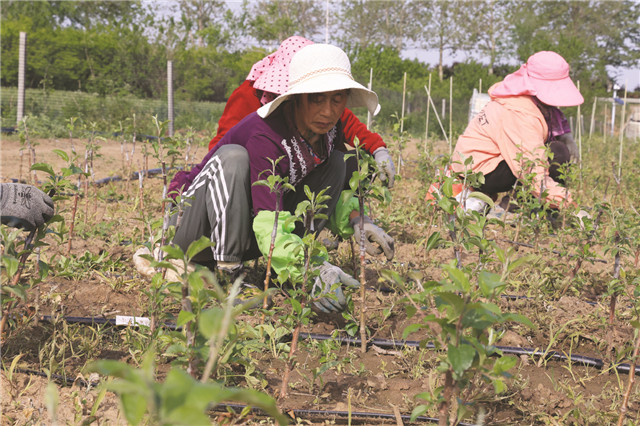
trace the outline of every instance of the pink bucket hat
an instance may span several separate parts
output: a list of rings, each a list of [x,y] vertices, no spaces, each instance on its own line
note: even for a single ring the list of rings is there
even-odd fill
[[[574,106],[582,104],[584,100],[582,95],[569,77],[569,66],[563,57],[553,51],[540,51],[529,57],[526,64],[522,65],[519,70],[509,75],[491,91],[491,96],[498,97],[503,97],[524,95],[535,96],[542,102],[548,105],[559,107],[564,106]]]
[[[260,61],[254,64],[246,80],[254,81],[253,88],[278,95],[286,92],[288,88],[289,72],[289,64],[292,58],[297,51],[313,42],[301,36],[292,36],[283,41],[277,51],[269,55]]]

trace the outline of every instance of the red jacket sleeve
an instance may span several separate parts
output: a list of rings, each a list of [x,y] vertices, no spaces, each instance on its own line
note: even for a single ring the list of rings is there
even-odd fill
[[[209,151],[213,148],[228,131],[246,116],[255,111],[261,106],[260,102],[256,95],[253,86],[253,82],[246,80],[237,88],[233,91],[226,104],[221,117],[218,122],[217,135],[209,142]]]
[[[369,131],[364,123],[361,122],[349,109],[345,108],[340,120],[342,121],[346,140],[349,145],[354,146],[354,140],[357,135],[360,143],[368,153],[373,153],[377,148],[386,147],[386,145],[379,134]]]

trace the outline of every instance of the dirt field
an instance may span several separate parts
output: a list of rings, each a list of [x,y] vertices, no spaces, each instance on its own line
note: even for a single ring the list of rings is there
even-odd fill
[[[597,238],[590,237],[589,258],[575,267],[588,239],[569,225],[559,229],[545,225],[538,231],[513,225],[488,224],[484,237],[515,258],[531,256],[509,275],[504,296],[496,302],[501,311],[522,314],[534,324],[533,328],[510,321],[497,328],[499,346],[530,349],[597,358],[606,364],[601,368],[524,354],[518,356],[505,391],[496,396],[490,383],[477,376],[461,392],[470,412],[464,422],[482,424],[615,424],[627,386],[628,375],[610,367],[629,360],[635,337],[631,322],[638,319],[638,248],[633,242],[619,257],[624,276],[619,287],[614,322],[609,322],[609,306],[615,259],[605,240],[612,219],[604,218]],[[143,349],[134,344],[148,341],[131,329],[36,321],[37,315],[113,318],[117,315],[149,316],[149,281],[137,273],[131,262],[133,252],[150,236],[144,218],[161,218],[162,181],[158,176],[145,179],[143,204],[139,199],[138,181],[117,180],[90,191],[90,196],[79,201],[71,252],[67,252],[68,238],[49,234],[39,256],[52,267],[48,277],[28,290],[28,299],[12,311],[16,318],[2,340],[2,424],[52,423],[52,409],[47,407],[47,378],[11,371],[10,364],[19,356],[14,368],[88,379],[87,364],[94,359],[117,359],[138,366]],[[415,396],[443,385],[443,376],[437,369],[443,354],[414,347],[371,345],[363,355],[356,344],[341,344],[336,340],[303,339],[290,381],[290,396],[278,404],[284,412],[295,409],[409,414],[422,401]],[[443,265],[455,259],[453,248],[442,244],[426,251],[426,240],[435,230],[444,230],[447,217],[435,215],[423,202],[435,155],[449,149],[439,141],[426,158],[420,141],[411,141],[402,153],[403,163],[390,206],[374,206],[372,215],[395,239],[395,256],[392,261],[367,256],[366,322],[370,338],[400,341],[406,327],[423,321],[436,308],[426,305],[409,319],[407,315],[408,298],[419,293],[420,286],[443,279]],[[225,384],[258,389],[276,397],[283,376],[284,358],[277,340],[261,346],[248,338],[230,354],[228,363],[218,367],[218,379]],[[88,388],[78,381],[73,386],[57,381],[57,421],[66,424],[126,424],[116,396],[109,391],[91,413],[101,387]],[[126,175],[146,163],[139,145],[131,162],[123,158],[120,142],[111,141],[101,144],[94,162],[95,179]],[[0,175],[3,181],[15,179],[29,180],[27,151],[20,157],[20,145],[15,139],[3,137]],[[69,140],[40,140],[35,144],[36,162],[48,162],[56,171],[69,164],[52,152],[53,148],[71,152]],[[336,330],[344,337],[348,319],[318,314],[301,332],[329,335]],[[352,274],[354,262],[349,241],[343,241],[331,255],[333,262]],[[630,394],[627,424],[640,423],[640,387],[634,383]],[[238,329],[247,334],[257,326],[261,317],[251,312],[238,317]],[[212,414],[212,422],[255,424],[264,419]],[[301,424],[347,423],[346,418],[304,416],[298,416]],[[266,271],[265,262],[249,263],[249,278],[261,284]],[[66,197],[55,207],[69,225],[74,197]],[[161,351],[157,356],[159,380],[176,359]],[[603,191],[603,181],[596,176],[581,187],[583,200],[589,192]],[[464,265],[478,262],[478,248],[465,246],[460,259]],[[436,336],[427,328],[408,335],[409,341],[432,341]],[[621,206],[638,205],[637,192],[613,201]],[[181,306],[166,301],[166,315],[177,315]],[[35,277],[34,265],[28,265],[21,281],[27,282]],[[402,279],[401,284],[389,280],[384,270],[396,271]],[[84,160],[84,146],[75,140],[79,166]],[[501,261],[492,259],[484,267],[500,272]],[[362,304],[359,291],[352,292],[355,313]],[[396,415],[375,423],[399,424]],[[370,424],[375,420],[354,417],[353,423]],[[283,308],[283,295],[275,295],[274,304]],[[423,416],[439,417],[434,407]],[[46,180],[46,174],[38,172],[38,180]],[[151,158],[148,168],[159,167]],[[193,155],[200,159],[206,148]],[[269,320],[277,323],[278,313]]]

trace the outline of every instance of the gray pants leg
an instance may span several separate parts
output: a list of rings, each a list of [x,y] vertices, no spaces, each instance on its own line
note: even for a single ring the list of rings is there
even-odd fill
[[[320,211],[329,217],[333,214],[343,188],[346,174],[346,167],[343,153],[337,150],[332,152],[326,163],[318,167],[300,182],[296,187],[296,191],[287,193],[284,198],[284,209],[294,214],[297,204],[308,199],[303,190],[305,185],[309,186],[311,192],[316,194],[323,189],[329,188],[325,194],[331,197],[326,203],[328,208]],[[313,227],[312,232],[319,232],[327,225],[327,219],[316,219],[313,223]],[[304,231],[302,224],[297,223],[295,231],[297,235],[302,235]]]
[[[251,192],[248,154],[245,148],[237,145],[224,145],[218,149],[195,179],[184,195],[184,212],[179,226],[172,242],[185,251],[191,243],[205,236],[215,243],[215,247],[202,251],[192,259],[196,262],[206,264],[215,261],[237,262],[247,258],[247,253],[252,252],[257,245],[252,229],[251,206]],[[177,214],[173,214],[172,224],[176,224]]]

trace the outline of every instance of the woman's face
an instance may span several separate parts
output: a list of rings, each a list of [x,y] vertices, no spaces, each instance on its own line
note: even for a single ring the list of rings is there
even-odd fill
[[[348,95],[348,90],[341,90],[328,92],[307,94],[302,94],[299,99],[296,106],[296,125],[304,138],[308,140],[310,131],[318,135],[326,133],[334,127],[341,116],[346,106]]]

